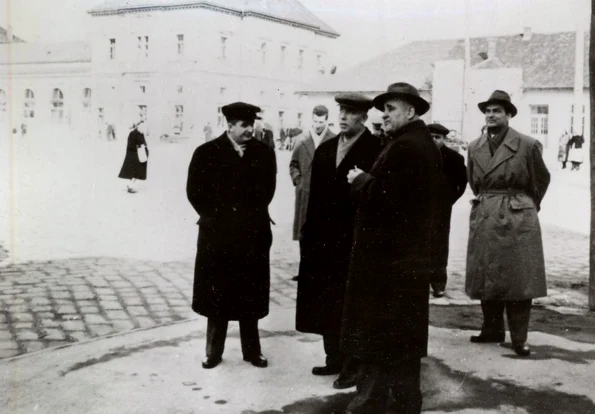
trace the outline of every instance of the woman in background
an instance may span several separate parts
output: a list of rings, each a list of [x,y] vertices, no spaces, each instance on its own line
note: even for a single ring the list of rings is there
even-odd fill
[[[147,175],[147,169],[149,150],[148,150],[144,134],[146,129],[146,125],[142,119],[133,128],[128,137],[126,152],[126,155],[121,170],[119,174],[119,178],[130,180],[127,184],[127,189],[128,193],[136,193],[134,187],[136,179],[145,180]],[[139,159],[139,150],[144,152],[146,156],[144,160]]]

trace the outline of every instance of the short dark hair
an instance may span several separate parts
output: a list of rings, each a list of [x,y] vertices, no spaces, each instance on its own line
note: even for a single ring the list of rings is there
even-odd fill
[[[329,112],[327,107],[323,105],[318,105],[313,108],[313,112],[312,113],[317,116],[326,116],[327,120]]]

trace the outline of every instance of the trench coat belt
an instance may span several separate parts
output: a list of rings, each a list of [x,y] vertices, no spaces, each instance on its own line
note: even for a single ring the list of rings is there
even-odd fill
[[[523,191],[519,190],[511,189],[496,189],[492,190],[480,191],[477,197],[479,198],[482,196],[503,195],[515,196],[520,195],[527,195],[527,193]]]

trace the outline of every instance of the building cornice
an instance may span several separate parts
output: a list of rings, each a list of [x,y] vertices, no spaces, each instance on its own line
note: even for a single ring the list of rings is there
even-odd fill
[[[206,1],[196,1],[196,2],[165,5],[132,6],[107,9],[93,9],[87,12],[93,16],[102,16],[119,15],[129,13],[138,13],[156,11],[181,10],[190,9],[204,9],[236,16],[242,18],[250,16],[294,27],[312,31],[320,35],[331,38],[338,38],[339,34],[323,30],[317,26],[305,23],[282,18],[264,13],[253,11],[246,11],[229,8]]]

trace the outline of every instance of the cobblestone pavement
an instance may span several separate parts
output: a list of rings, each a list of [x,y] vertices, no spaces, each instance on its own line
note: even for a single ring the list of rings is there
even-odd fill
[[[0,266],[0,359],[105,335],[153,326],[196,316],[190,309],[194,260],[182,262],[156,262],[111,258],[80,258],[64,260],[29,262]],[[588,237],[555,228],[543,228],[550,296],[537,302],[545,305],[570,307],[582,312],[586,307],[586,297],[588,274]],[[298,243],[291,241],[290,229],[276,228],[275,242],[271,256],[271,310],[295,306],[296,284],[290,278],[297,273]],[[466,209],[454,211],[449,266],[449,281],[446,298],[430,300],[435,305],[473,304],[464,293],[464,278],[466,243]]]

